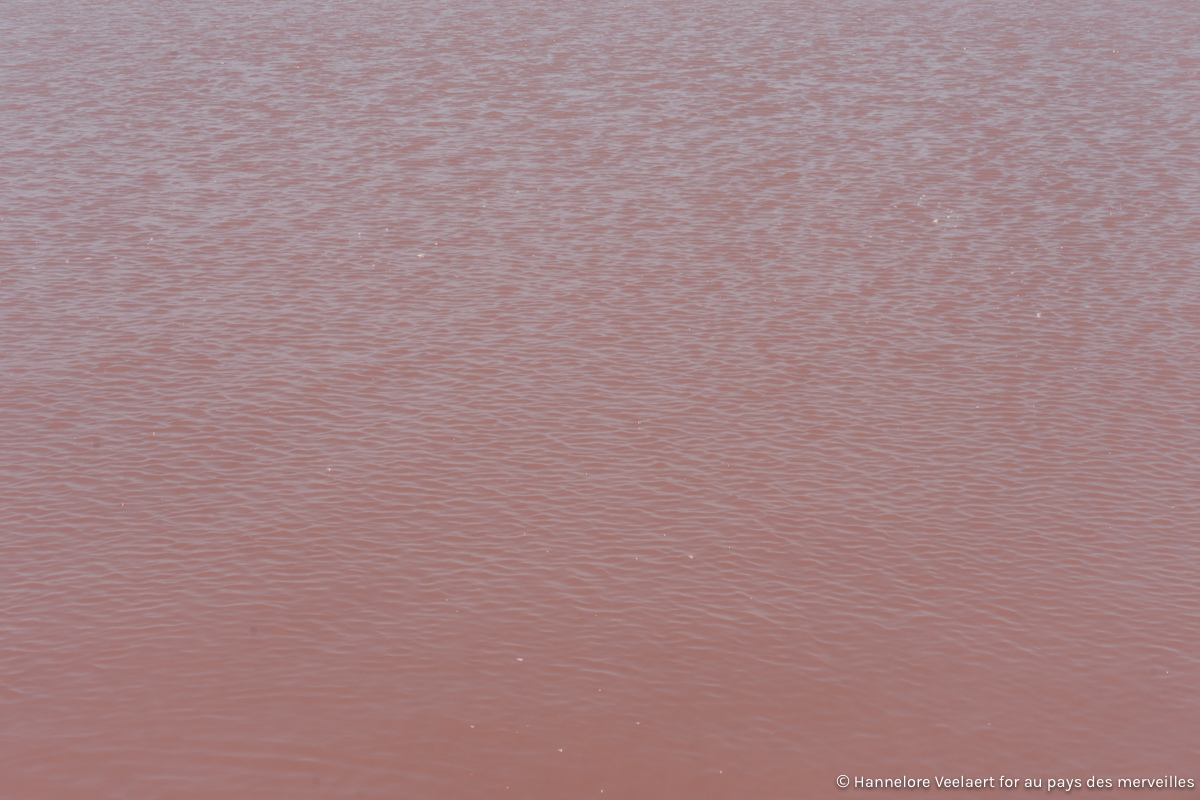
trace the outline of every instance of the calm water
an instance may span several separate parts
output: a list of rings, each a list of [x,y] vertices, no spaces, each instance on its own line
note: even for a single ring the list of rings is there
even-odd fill
[[[7,800],[278,798],[822,798],[872,794],[836,788],[836,777],[1200,778],[1200,6],[1190,2],[538,2],[4,2],[0,20],[0,795]]]

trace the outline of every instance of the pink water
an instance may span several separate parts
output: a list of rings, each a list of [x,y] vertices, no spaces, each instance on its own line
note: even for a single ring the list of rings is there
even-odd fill
[[[874,790],[874,795],[1032,796],[1023,779],[1200,777],[1200,6],[1190,2],[537,2],[246,2],[6,0],[0,18],[0,799],[282,798],[781,799],[872,795],[836,777],[1020,777],[1019,791]]]

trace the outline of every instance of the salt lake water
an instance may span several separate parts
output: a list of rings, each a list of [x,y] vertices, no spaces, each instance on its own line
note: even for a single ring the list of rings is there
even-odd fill
[[[16,800],[294,798],[812,798],[862,796],[835,783],[850,778],[1200,778],[1200,6],[1186,2],[561,2],[84,2],[5,0],[0,22],[0,797]],[[972,798],[1002,789],[927,791]]]

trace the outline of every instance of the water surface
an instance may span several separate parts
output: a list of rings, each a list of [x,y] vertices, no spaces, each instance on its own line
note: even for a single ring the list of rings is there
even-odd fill
[[[1200,777],[1200,369],[1200,44],[1200,10],[1192,3],[738,2],[124,2],[9,1],[0,18],[0,787],[4,798],[808,798],[840,796],[836,776]]]

